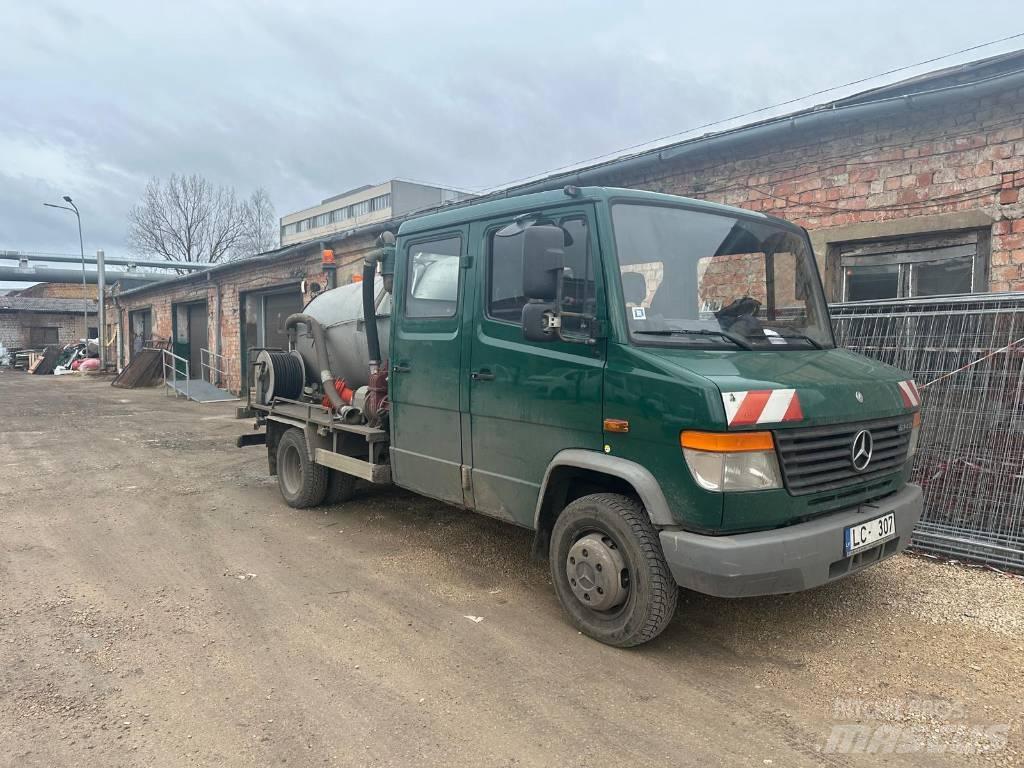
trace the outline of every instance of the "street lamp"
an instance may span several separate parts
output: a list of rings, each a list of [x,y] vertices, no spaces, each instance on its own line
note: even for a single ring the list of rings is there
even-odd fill
[[[83,296],[84,306],[83,310],[84,328],[84,334],[87,348],[88,344],[88,304],[86,274],[86,265],[84,253],[84,243],[82,235],[80,212],[70,196],[65,195],[62,199],[69,205],[61,205],[44,203],[44,206],[54,208],[70,211],[76,215],[80,242],[80,251],[82,263],[82,274]]]

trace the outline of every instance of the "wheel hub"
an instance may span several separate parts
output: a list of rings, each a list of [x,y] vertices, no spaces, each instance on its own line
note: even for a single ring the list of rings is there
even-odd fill
[[[295,449],[285,451],[282,457],[283,460],[278,468],[278,472],[282,480],[285,487],[289,493],[297,493],[302,484],[301,458]]]
[[[611,538],[597,533],[590,533],[577,540],[569,550],[566,561],[566,572],[571,589],[580,602],[593,610],[606,611],[623,603],[628,593],[628,587],[625,575],[625,562],[617,546]]]

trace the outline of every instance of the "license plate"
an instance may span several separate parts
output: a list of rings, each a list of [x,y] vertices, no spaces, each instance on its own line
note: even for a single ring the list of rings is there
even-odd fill
[[[893,538],[896,536],[895,517],[894,513],[889,513],[859,524],[845,528],[844,535],[844,554],[848,556]]]

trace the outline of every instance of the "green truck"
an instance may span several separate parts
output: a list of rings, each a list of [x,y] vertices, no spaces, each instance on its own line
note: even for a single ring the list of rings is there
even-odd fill
[[[903,551],[922,512],[922,489],[908,482],[919,433],[921,396],[907,373],[836,347],[817,266],[806,231],[788,222],[746,210],[652,192],[571,186],[566,189],[455,206],[405,221],[366,258],[361,283],[327,289],[289,320],[290,350],[250,350],[250,406],[262,431],[240,438],[239,445],[267,444],[269,465],[288,504],[303,507],[348,499],[357,479],[396,486],[534,530],[534,555],[548,559],[555,592],[569,620],[582,632],[610,646],[634,646],[658,636],[674,614],[679,586],[723,598],[788,593],[820,586]]]

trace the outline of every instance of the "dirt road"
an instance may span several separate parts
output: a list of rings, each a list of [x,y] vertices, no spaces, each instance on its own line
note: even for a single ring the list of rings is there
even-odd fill
[[[290,510],[268,476],[263,448],[235,449],[232,440],[249,426],[233,419],[233,404],[200,405],[164,398],[159,390],[127,391],[80,377],[36,377],[0,372],[0,766],[346,765],[589,766],[784,766],[1022,764],[1024,585],[1019,580],[905,557],[813,593],[734,602],[684,594],[674,624],[653,644],[627,651],[606,648],[580,635],[562,620],[544,565],[529,561],[529,533],[397,491],[368,491],[346,505],[311,512]],[[878,733],[929,734],[947,753],[863,754],[835,739],[833,727],[853,725]],[[1009,743],[988,755],[957,755],[972,728],[994,728]]]

